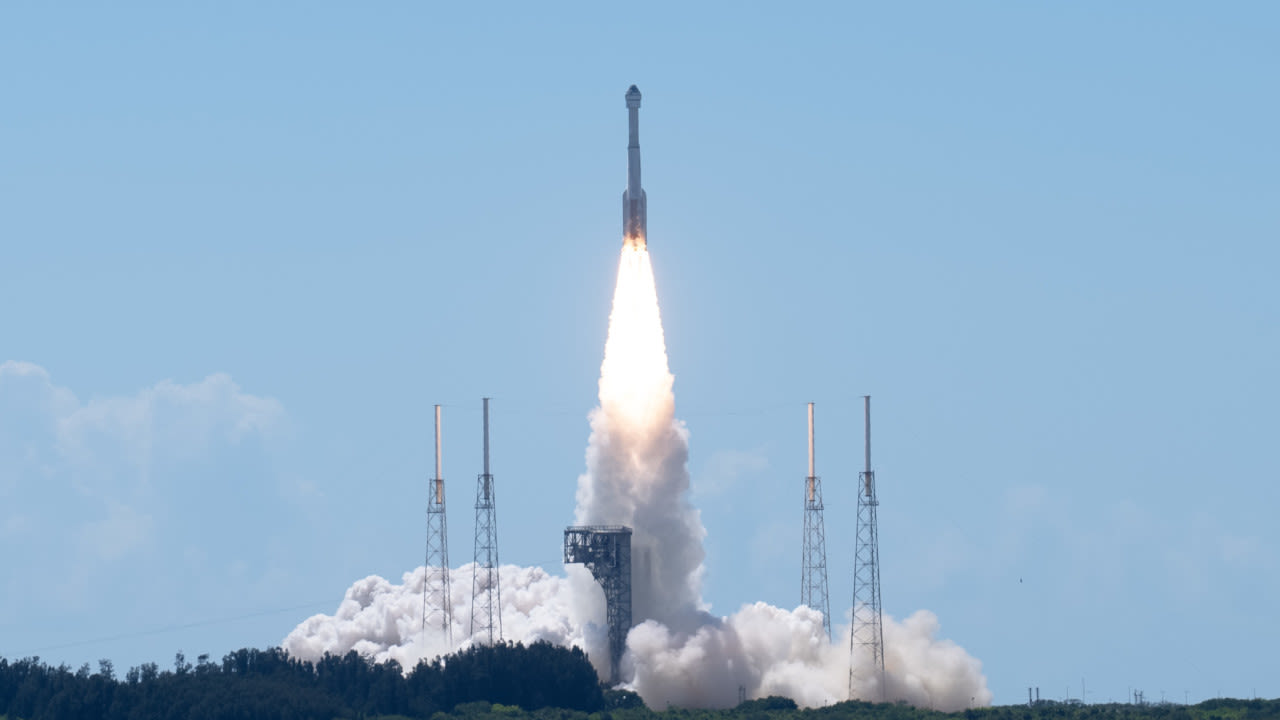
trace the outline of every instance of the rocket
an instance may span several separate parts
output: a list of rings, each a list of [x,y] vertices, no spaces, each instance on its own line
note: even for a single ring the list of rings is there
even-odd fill
[[[647,245],[646,240],[646,196],[641,184],[641,172],[639,142],[638,115],[641,102],[641,94],[636,86],[632,84],[625,96],[629,119],[628,170],[627,186],[623,194],[623,208],[624,248],[646,249]]]

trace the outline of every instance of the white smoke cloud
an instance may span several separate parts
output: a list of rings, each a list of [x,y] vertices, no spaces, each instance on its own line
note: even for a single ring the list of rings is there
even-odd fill
[[[404,573],[400,584],[394,584],[376,575],[365,578],[351,585],[334,615],[316,615],[302,622],[281,644],[293,656],[315,660],[327,653],[341,655],[353,650],[378,662],[396,660],[408,671],[421,659],[439,656],[487,640],[487,628],[476,627],[472,634],[471,597],[474,563],[450,571],[452,622],[452,645],[438,627],[422,628],[425,567]],[[544,569],[506,565],[499,568],[501,608],[500,612],[502,637],[527,643],[543,640],[565,646],[586,646],[587,626],[573,607],[568,578],[549,575]]]
[[[826,639],[820,613],[804,606],[788,611],[758,601],[725,618],[704,617],[704,623],[691,632],[681,634],[652,619],[637,625],[629,634],[623,668],[631,679],[622,685],[639,693],[651,707],[728,707],[736,704],[740,687],[751,699],[781,694],[808,708],[848,699],[850,659],[848,625],[838,628],[836,642]],[[327,653],[341,655],[353,650],[375,661],[395,660],[408,671],[421,660],[487,641],[483,628],[471,633],[471,587],[474,565],[468,564],[451,571],[453,645],[445,644],[438,629],[422,630],[423,567],[404,574],[399,585],[373,575],[351,585],[334,615],[316,615],[302,622],[281,644],[291,655],[315,661]],[[887,691],[885,697],[943,711],[991,703],[979,662],[954,643],[937,638],[939,625],[934,614],[922,610],[901,621],[884,617]],[[505,565],[500,568],[502,637],[527,644],[540,640],[587,649],[600,670],[607,672],[607,644],[601,604],[594,616],[579,614],[571,580],[538,569]],[[860,658],[854,680],[857,697],[880,700],[879,682],[867,658]]]
[[[580,524],[632,527],[633,622],[622,663],[623,687],[636,691],[650,707],[728,707],[736,704],[740,688],[751,698],[782,694],[805,706],[821,706],[849,698],[851,658],[848,627],[837,642],[827,640],[820,613],[804,606],[790,611],[760,603],[748,604],[727,618],[709,615],[701,597],[705,528],[689,500],[688,429],[674,417],[673,377],[670,373],[648,251],[624,248],[599,383],[600,406],[591,412],[586,472],[578,479],[576,520]],[[399,586],[373,576],[354,584],[333,616],[317,615],[300,624],[284,641],[285,650],[306,659],[355,650],[376,660],[395,659],[404,665],[476,642],[469,629],[471,565],[451,575],[454,614],[452,649],[438,631],[422,633],[423,568],[407,573]],[[902,701],[951,711],[992,701],[978,662],[954,643],[937,640],[937,618],[923,610],[900,622],[885,616],[885,688],[867,658],[859,658],[853,677],[856,697]],[[552,576],[540,569],[505,566],[501,576],[503,637],[527,643],[539,639],[585,648],[601,677],[608,677],[609,661],[603,594],[585,569],[571,565],[566,579]]]

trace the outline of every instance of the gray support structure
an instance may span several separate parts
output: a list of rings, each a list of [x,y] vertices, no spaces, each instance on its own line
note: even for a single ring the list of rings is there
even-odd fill
[[[484,632],[487,643],[491,645],[502,640],[500,584],[497,533],[495,486],[489,463],[489,398],[483,398],[483,471],[477,478],[472,602],[470,635],[475,638],[478,630]]]
[[[880,583],[878,560],[877,502],[875,488],[875,474],[871,467],[871,431],[870,396],[864,396],[865,430],[865,469],[859,475],[855,556],[849,692],[852,700],[859,656],[869,656],[871,663],[870,672],[874,674],[879,688],[879,700],[886,701],[886,693]]]
[[[822,612],[824,630],[829,638],[831,633],[822,492],[820,479],[815,473],[814,436],[814,403],[808,403],[808,474],[805,479],[803,544],[802,555],[801,604]]]
[[[452,614],[450,588],[450,571],[448,559],[444,480],[442,474],[442,454],[441,405],[435,405],[435,476],[430,482],[427,512],[427,535],[423,595],[423,629],[424,637],[429,628],[439,630],[448,647],[452,649]]]
[[[566,528],[564,535],[564,563],[569,564],[584,564],[603,589],[606,601],[608,634],[610,643],[610,683],[620,683],[620,662],[625,648],[626,638],[632,624],[631,561],[631,528],[620,526],[577,526]]]

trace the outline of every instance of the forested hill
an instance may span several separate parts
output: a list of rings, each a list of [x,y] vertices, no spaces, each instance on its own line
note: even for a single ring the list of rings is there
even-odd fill
[[[425,720],[846,720],[940,720],[945,717],[968,720],[1091,720],[1095,718],[1193,720],[1248,720],[1280,717],[1280,700],[1212,700],[1196,705],[1090,705],[1043,702],[1031,707],[1024,705],[975,709],[949,715],[902,705],[848,702],[810,710],[798,710],[793,702],[780,697],[748,701],[731,710],[715,711],[669,709],[647,710],[634,693],[602,690],[583,651],[536,643],[527,647],[517,644],[473,648],[434,662],[421,663],[406,674],[396,662],[375,664],[355,654],[327,656],[315,664],[290,657],[280,649],[235,651],[217,663],[202,655],[192,665],[179,653],[171,670],[147,663],[118,677],[109,661],[100,661],[98,670],[46,666],[36,658],[11,661],[0,658],[0,720],[304,720],[421,718]]]

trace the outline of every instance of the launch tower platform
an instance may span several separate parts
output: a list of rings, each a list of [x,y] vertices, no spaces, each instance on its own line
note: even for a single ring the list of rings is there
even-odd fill
[[[602,588],[605,594],[610,654],[611,683],[620,683],[620,662],[632,621],[631,554],[632,528],[623,526],[576,526],[566,528],[564,535],[564,563],[585,565]]]

